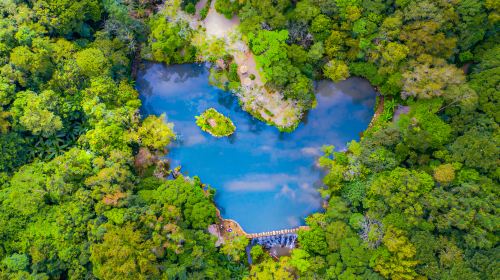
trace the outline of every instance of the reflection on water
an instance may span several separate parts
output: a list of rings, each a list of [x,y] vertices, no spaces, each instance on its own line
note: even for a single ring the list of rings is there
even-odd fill
[[[321,171],[315,167],[315,161],[321,154],[321,145],[335,145],[338,150],[344,148],[347,142],[359,138],[358,134],[365,129],[372,117],[375,98],[375,91],[364,79],[352,78],[337,84],[324,81],[317,83],[317,92],[318,106],[307,114],[307,123],[303,123],[292,133],[283,133],[253,118],[241,109],[233,95],[208,85],[208,72],[204,65],[178,65],[166,67],[159,64],[147,64],[139,74],[137,85],[143,104],[143,114],[160,114],[166,112],[168,121],[172,122],[179,139],[171,148],[170,155],[173,166],[182,165],[183,172],[192,176],[197,175],[206,183],[217,189],[216,202],[224,217],[237,220],[247,232],[261,232],[295,227],[304,223],[304,217],[320,209],[321,199],[316,189],[321,186]],[[213,137],[202,131],[196,126],[194,117],[210,107],[214,107],[219,111],[232,119],[238,129],[233,136],[221,139]]]

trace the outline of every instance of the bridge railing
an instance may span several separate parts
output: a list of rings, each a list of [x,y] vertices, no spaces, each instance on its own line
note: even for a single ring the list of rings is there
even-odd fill
[[[258,233],[246,234],[247,237],[251,239],[261,237],[273,236],[278,235],[289,234],[298,232],[300,230],[307,230],[310,228],[307,226],[300,226],[300,227],[289,229],[288,229],[273,231]]]

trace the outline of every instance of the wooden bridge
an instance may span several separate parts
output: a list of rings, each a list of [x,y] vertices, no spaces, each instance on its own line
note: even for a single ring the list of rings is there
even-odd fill
[[[246,233],[247,238],[253,239],[254,238],[271,236],[289,234],[296,233],[300,230],[309,230],[309,227],[307,226],[300,226],[300,227],[289,229],[280,230],[276,231],[264,232],[260,233],[256,233],[250,234]]]

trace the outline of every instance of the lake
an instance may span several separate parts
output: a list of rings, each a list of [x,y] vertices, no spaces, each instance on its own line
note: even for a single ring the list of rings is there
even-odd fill
[[[190,176],[199,176],[202,181],[216,189],[215,201],[223,217],[236,220],[246,232],[253,233],[291,228],[304,224],[304,218],[313,212],[321,210],[321,198],[316,189],[322,185],[321,180],[322,172],[315,164],[323,145],[335,145],[337,150],[343,150],[349,141],[359,139],[360,133],[366,129],[373,115],[376,92],[366,80],[359,78],[351,78],[337,84],[327,81],[317,82],[316,89],[317,106],[309,112],[297,129],[291,133],[280,133],[278,129],[256,119],[241,109],[235,96],[229,92],[222,91],[208,84],[208,70],[205,65],[193,64],[167,66],[160,64],[148,63],[139,71],[136,86],[141,95],[143,115],[167,113],[167,121],[173,122],[178,139],[171,147],[168,155],[172,168],[181,165],[183,174]],[[236,127],[236,132],[228,138],[214,138],[195,125],[195,117],[210,107],[214,107],[223,114],[231,118]]]

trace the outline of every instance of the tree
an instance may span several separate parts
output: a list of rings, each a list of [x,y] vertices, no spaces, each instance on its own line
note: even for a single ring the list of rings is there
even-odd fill
[[[454,180],[455,176],[455,170],[452,164],[443,164],[438,166],[437,166],[435,170],[434,171],[434,177],[437,182],[445,185],[450,183]]]
[[[446,64],[444,60],[421,56],[417,61],[413,62],[415,66],[410,70],[404,73],[403,74],[403,86],[402,97],[406,98],[411,96],[424,99],[441,96],[448,87],[452,85],[457,85],[463,83],[465,79],[462,71],[451,65]]]
[[[416,224],[422,217],[424,213],[423,197],[430,192],[434,185],[434,182],[431,176],[424,172],[420,172],[413,170],[409,170],[399,167],[389,172],[382,173],[375,177],[368,190],[368,197],[366,203],[367,207],[383,207],[377,205],[380,199],[390,208],[392,212],[400,212],[407,218],[409,223]]]
[[[299,231],[299,235],[298,239],[302,249],[315,254],[324,255],[328,254],[328,246],[326,242],[325,232],[321,228],[317,227],[313,227],[311,230],[303,231]]]
[[[0,168],[1,172],[8,172],[12,171],[17,167],[24,164],[28,157],[29,148],[27,146],[27,141],[21,136],[18,133],[12,132],[8,133],[0,133]]]
[[[123,80],[117,83],[109,77],[103,76],[95,77],[90,80],[90,86],[83,91],[84,102],[83,106],[85,110],[89,110],[88,113],[89,115],[97,113],[96,104],[98,107],[99,103],[105,103],[105,108],[112,109],[124,110],[124,115],[129,112],[132,113],[139,108],[141,104],[138,99],[137,101],[138,93],[129,82]],[[86,108],[87,105],[91,108]]]
[[[371,84],[376,85],[376,86],[382,84],[384,81],[384,77],[378,73],[378,70],[376,65],[371,63],[359,62],[349,63],[349,70],[352,75],[359,76],[363,77],[369,80]]]
[[[320,9],[307,0],[303,1],[299,1],[296,6],[293,12],[293,17],[296,21],[301,22],[307,23],[311,22],[314,18],[320,14]]]
[[[375,253],[375,259],[372,259],[372,265],[375,271],[379,272],[383,276],[392,279],[411,279],[416,277],[417,275],[414,269],[417,263],[414,259],[416,252],[415,246],[410,242],[403,231],[390,226],[384,235],[383,242],[386,247]]]
[[[452,127],[441,119],[440,117],[434,114],[438,112],[442,105],[442,101],[439,99],[432,99],[418,102],[411,106],[409,114],[401,116],[398,125],[401,129],[402,135],[405,142],[409,147],[423,151],[439,148],[450,141],[452,131]]]
[[[38,78],[44,79],[51,76],[53,65],[50,60],[49,51],[42,46],[47,44],[46,40],[38,38],[33,41],[34,45],[40,44],[39,48],[34,51],[26,46],[19,46],[13,49],[10,54],[10,63],[14,65],[16,68],[29,73],[34,76],[29,79],[35,80]]]
[[[312,45],[307,54],[307,58],[313,63],[319,62],[323,57],[325,50],[322,42],[319,42]]]
[[[496,138],[492,135],[488,133],[482,133],[475,129],[473,129],[465,134],[457,138],[450,147],[453,159],[457,161],[462,162],[467,166],[473,168],[477,168],[485,172],[492,171],[496,169],[498,165],[499,152],[498,147],[498,138]]]
[[[242,22],[241,28],[244,33],[256,32],[262,29],[262,25],[263,21],[268,26],[275,30],[283,29],[287,27],[287,19],[284,14],[286,10],[291,4],[291,2],[287,0],[282,0],[274,2],[264,1],[257,1],[247,1],[244,7],[240,10],[239,15]]]
[[[5,106],[9,104],[12,100],[14,96],[16,86],[10,82],[7,78],[0,76],[0,106]]]
[[[176,180],[171,180],[166,182],[156,190],[147,191],[143,191],[139,194],[147,201],[159,203],[167,203],[183,210],[183,217],[185,221],[191,228],[198,229],[206,229],[210,224],[215,222],[216,217],[215,206],[208,200],[206,195],[198,184],[201,182],[191,182],[179,175]]]
[[[465,1],[461,1],[457,8],[457,11],[461,19],[458,25],[459,29],[459,35],[458,46],[463,50],[469,49],[478,42],[484,38],[487,27],[487,13],[485,12],[484,5],[481,1],[473,0],[467,0]]]
[[[223,246],[221,248],[221,252],[229,256],[231,260],[233,260],[240,263],[241,259],[244,259],[245,253],[245,249],[248,244],[249,241],[247,237],[243,235],[239,235],[239,236],[234,233],[230,233],[225,239]]]
[[[175,137],[173,129],[173,124],[165,122],[165,114],[158,117],[153,115],[148,116],[143,122],[136,132],[132,133],[130,136],[142,146],[154,150],[160,151],[165,149]]]
[[[250,272],[250,279],[280,279],[289,280],[294,279],[293,268],[289,263],[289,257],[281,257],[279,261],[277,262],[270,258],[266,258],[265,260],[258,264],[252,266]]]
[[[141,101],[129,76],[140,44],[142,58],[167,63],[192,62],[196,57],[211,61],[227,53],[224,40],[205,42],[177,12],[182,7],[191,13],[197,0],[168,1],[158,10],[158,0],[99,1],[95,0],[0,0],[0,257],[0,279],[242,279],[423,279],[498,279],[498,250],[499,108],[500,50],[497,33],[500,7],[494,0],[429,1],[399,0],[277,0],[217,1],[214,5],[230,16],[238,13],[243,40],[248,39],[268,91],[277,92],[305,109],[314,103],[312,79],[321,79],[321,70],[331,60],[350,69],[332,67],[329,76],[362,76],[386,95],[382,117],[375,119],[358,142],[352,142],[343,153],[328,147],[319,163],[325,167],[324,211],[305,218],[310,229],[299,231],[299,248],[275,261],[257,245],[251,250],[255,260],[250,268],[245,263],[243,249],[247,238],[234,239],[223,248],[216,248],[206,228],[218,220],[213,191],[195,176],[164,180],[135,168],[136,151],[161,150],[173,139],[172,127],[167,127],[161,117],[140,118]],[[403,105],[398,120],[390,120],[396,103]],[[157,156],[147,152],[151,166]],[[233,84],[237,67],[231,67]]]
[[[2,264],[6,266],[8,270],[15,272],[16,271],[21,271],[25,270],[28,266],[29,265],[29,261],[26,255],[22,254],[16,254],[16,253],[6,257],[2,260]]]
[[[275,31],[261,30],[257,34],[249,33],[249,40],[252,51],[257,55],[256,59],[263,68],[264,72],[274,63],[287,59],[286,52],[281,51],[284,49],[285,42],[288,38],[288,31],[286,30]]]
[[[487,41],[476,56],[476,59],[480,61],[477,65],[476,71],[471,75],[469,85],[478,95],[478,101],[480,110],[486,113],[489,117],[493,118],[496,122],[500,122],[500,114],[497,109],[500,102],[500,98],[496,86],[499,82],[500,66],[500,60],[498,59],[500,52],[500,47],[494,42]]]
[[[394,64],[398,63],[406,58],[409,51],[408,47],[402,44],[401,44],[394,42],[389,42],[385,47],[382,53],[383,58],[389,63]]]
[[[165,17],[158,16],[152,18],[149,23],[151,30],[151,34],[149,38],[149,44],[151,48],[151,57],[147,57],[150,59],[168,64],[177,63],[183,63],[193,61],[195,51],[190,43],[192,33],[186,22],[168,22]]]
[[[38,0],[34,2],[33,8],[39,22],[48,28],[50,32],[62,35],[71,35],[72,32],[76,32],[83,36],[89,36],[89,26],[84,22],[89,21],[97,22],[101,17],[101,9],[98,1],[94,0],[75,1],[67,0]]]
[[[105,76],[109,72],[108,60],[100,50],[96,48],[87,48],[75,54],[75,59],[78,66],[83,74],[89,77]]]
[[[37,213],[42,209],[46,202],[45,197],[47,193],[45,186],[46,175],[41,171],[42,164],[38,163],[38,164],[25,165],[16,172],[12,177],[10,181],[10,188],[2,189],[0,194],[3,204],[2,211],[7,211],[13,213],[17,216],[21,216],[28,217]]]
[[[122,123],[118,122],[120,120],[106,119],[97,122],[92,129],[88,130],[80,139],[81,143],[87,147],[91,150],[100,155],[106,155],[116,151],[129,151],[132,149],[128,146],[129,142],[129,139],[124,128]]]
[[[311,24],[310,30],[314,35],[316,40],[319,41],[324,41],[329,35],[330,30],[332,25],[332,20],[327,16],[323,14],[318,14],[314,19]]]
[[[390,39],[396,38],[399,36],[403,22],[402,21],[402,17],[400,13],[395,13],[395,14],[385,17],[380,28],[380,34],[386,36]]]
[[[346,47],[344,43],[344,38],[345,40],[346,35],[340,31],[334,30],[332,30],[330,35],[329,36],[325,41],[325,51],[329,58],[332,59],[344,59],[346,56]]]
[[[11,113],[9,112],[4,112],[2,109],[4,108],[0,108],[0,133],[6,133],[8,132],[11,125],[8,119],[11,115]]]
[[[63,124],[61,118],[53,112],[58,106],[58,97],[56,93],[50,90],[46,90],[38,95],[35,93],[30,91],[19,94],[19,95],[13,105],[13,117],[19,120],[19,123],[27,130],[36,135],[40,135],[46,137],[48,137],[54,134],[59,130],[63,128]]]
[[[310,263],[307,259],[309,258],[309,254],[304,250],[300,249],[294,249],[291,256],[290,260],[290,264],[293,266],[302,273],[306,272],[311,265]]]
[[[349,77],[349,69],[348,67],[343,61],[339,60],[331,60],[324,66],[323,71],[324,71],[324,75],[330,79],[335,82],[338,82],[344,80]]]
[[[416,57],[423,54],[428,54],[446,59],[450,57],[455,50],[457,39],[455,36],[447,36],[446,32],[446,22],[454,19],[454,13],[439,12],[440,10],[444,11],[452,8],[450,3],[443,2],[423,1],[416,2],[412,1],[403,9],[403,27],[399,39],[403,41],[406,46],[412,51],[412,56]]]
[[[325,229],[326,234],[325,236],[327,244],[328,242],[328,247],[330,251],[337,251],[340,249],[342,240],[346,238],[351,234],[352,234],[348,225],[341,221],[335,221],[328,224]]]
[[[196,9],[194,4],[192,3],[188,3],[185,8],[185,11],[190,14],[194,15],[196,13]]]
[[[366,250],[359,238],[355,237],[348,237],[341,241],[340,253],[341,259],[346,268],[341,276],[346,276],[350,274],[355,275],[358,277],[362,277],[361,275],[365,274],[369,269],[368,265],[371,256],[371,252]]]
[[[159,276],[160,272],[158,267],[154,264],[156,257],[153,252],[153,248],[161,244],[154,244],[153,240],[145,238],[144,234],[139,230],[135,229],[133,224],[128,223],[121,227],[113,226],[109,225],[105,227],[106,233],[104,234],[101,242],[93,244],[90,249],[91,253],[90,259],[93,264],[93,272],[97,277],[105,279],[112,279],[118,277],[126,279],[132,278],[137,279],[147,279],[145,275],[152,276]]]
[[[235,13],[237,13],[239,9],[239,5],[240,5],[239,1],[225,0],[215,0],[215,7],[216,11],[224,15],[227,19],[231,19]]]
[[[476,92],[467,84],[463,84],[459,85],[453,85],[447,88],[447,90],[443,93],[443,97],[447,104],[442,108],[448,108],[452,107],[457,106],[464,112],[470,112],[477,108],[478,100],[478,96]]]
[[[252,246],[250,253],[251,254],[252,262],[257,262],[255,263],[261,262],[265,255],[265,253],[262,247],[263,246],[256,245],[258,246]]]
[[[402,89],[403,85],[403,77],[401,73],[397,72],[392,74],[391,74],[386,81],[382,86],[380,89],[381,93],[385,95],[391,95],[398,96],[400,93]]]

